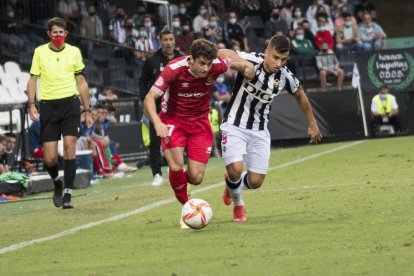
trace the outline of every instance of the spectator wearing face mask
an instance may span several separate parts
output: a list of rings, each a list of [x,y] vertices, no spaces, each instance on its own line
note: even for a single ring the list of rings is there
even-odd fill
[[[150,56],[154,51],[154,47],[152,42],[147,36],[147,32],[145,31],[145,27],[141,25],[138,30],[138,37],[135,41],[135,43],[134,47],[137,51],[134,51],[134,62],[137,66],[140,71],[142,70],[144,63],[148,56]]]
[[[194,33],[201,33],[204,26],[206,26],[209,24],[208,17],[209,17],[208,12],[205,5],[201,5],[199,9],[199,13],[194,19],[192,24]]]
[[[325,20],[326,21],[325,28],[327,30],[331,33],[332,36],[334,36],[334,27],[333,22],[330,16],[329,17],[324,6],[320,5],[321,6],[318,6],[317,12],[314,19],[311,23],[311,30],[315,35],[318,30],[318,22],[317,22],[319,18],[323,17]]]
[[[344,15],[350,14],[352,25],[357,25],[357,23],[356,19],[349,11],[349,10],[348,6],[344,5],[340,7],[340,12],[339,16],[336,17],[334,21],[334,27],[335,31],[336,31],[340,30],[343,26],[345,21]]]
[[[386,34],[385,33],[380,25],[372,21],[371,15],[367,13],[368,14],[364,14],[363,21],[363,22],[359,24],[359,28],[361,35],[361,39],[363,43],[363,49],[364,51],[379,50],[383,48],[384,46],[384,39],[386,38]]]
[[[353,25],[352,20],[350,14],[344,14],[344,24],[336,33],[336,49],[338,54],[346,53],[352,51],[362,51],[362,43],[359,28],[355,25]]]
[[[280,18],[286,22],[289,27],[293,21],[293,12],[294,8],[293,4],[293,0],[284,0],[284,3],[281,10],[280,11]]]
[[[187,25],[192,26],[193,19],[187,12],[187,8],[185,2],[180,2],[178,6],[178,15],[180,19],[181,24],[183,25]]]
[[[297,28],[300,26],[304,19],[302,11],[300,7],[299,6],[295,6],[293,9],[292,16],[292,21],[290,25],[289,26],[289,35],[290,37],[294,37],[296,28]]]
[[[221,121],[226,110],[227,106],[227,105],[230,101],[231,96],[228,87],[225,82],[225,78],[223,74],[216,79],[216,81],[213,85],[212,104],[217,107],[219,107],[220,113],[220,121]]]
[[[222,29],[219,27],[218,20],[217,16],[210,16],[209,19],[209,25],[204,27],[203,30],[203,37],[208,40],[216,44],[222,41],[223,40],[222,33]]]
[[[237,16],[236,12],[229,12],[228,17],[228,21],[224,24],[223,33],[223,37],[225,42],[228,47],[231,47],[231,45],[237,44],[240,46],[240,50],[248,52],[250,51],[250,49],[247,38],[246,34],[243,28],[237,21]]]
[[[379,93],[373,97],[371,104],[371,114],[372,116],[371,127],[374,137],[377,132],[380,125],[388,124],[394,127],[395,131],[399,132],[401,130],[400,121],[399,116],[398,118],[399,108],[395,96],[389,93],[389,87],[385,84],[380,87]]]
[[[355,14],[358,21],[358,23],[364,21],[364,16],[365,14],[369,14],[371,17],[371,19],[375,20],[377,16],[376,9],[375,5],[372,3],[370,3],[366,0],[361,0],[361,1],[355,8]]]
[[[302,64],[307,64],[311,63],[311,62],[317,53],[316,49],[313,47],[313,43],[309,40],[305,38],[304,31],[302,27],[298,27],[295,31],[295,33],[294,37],[291,41],[291,51],[292,55],[299,57],[299,61],[300,60]]]
[[[326,27],[326,19],[323,17],[319,17],[317,20],[317,27],[318,25],[317,31],[315,35],[315,45],[317,49],[320,49],[320,46],[322,42],[326,42],[327,43],[330,50],[334,50],[334,41],[333,37],[330,32]]]
[[[310,29],[310,23],[305,19],[304,19],[301,24],[301,28],[302,27],[304,31],[305,39],[307,39],[311,41],[314,46],[315,46],[315,39],[314,35]]]
[[[342,90],[343,85],[344,71],[339,66],[339,62],[337,58],[331,49],[329,49],[327,42],[323,41],[320,46],[320,52],[316,57],[316,61],[317,67],[320,72],[320,76],[321,88],[326,91],[327,83],[327,74],[329,73],[334,74],[337,79],[337,86],[338,90]]]
[[[144,24],[144,17],[146,13],[146,6],[143,4],[139,4],[137,8],[137,12],[132,16],[132,20],[133,20],[134,27],[136,27],[140,25]]]
[[[156,28],[153,23],[152,19],[150,15],[145,15],[144,18],[144,25],[145,31],[147,35],[147,39],[149,39],[152,43],[155,50],[159,49],[159,45],[156,33]]]
[[[182,31],[181,25],[180,18],[178,15],[174,15],[172,18],[172,31],[175,36],[180,35]]]
[[[81,41],[82,48],[85,49],[87,56],[89,56],[92,50],[95,46],[99,45],[99,41],[93,41],[102,39],[103,35],[103,27],[102,23],[100,19],[96,14],[96,8],[94,4],[90,4],[87,9],[88,11],[88,16],[83,18],[80,25],[80,35],[83,37],[88,39],[83,39]],[[87,40],[91,39],[93,40]]]
[[[190,53],[190,48],[191,44],[194,40],[194,34],[191,30],[190,24],[183,24],[182,26],[182,30],[180,35],[175,36],[176,40],[176,49],[187,55],[191,54]]]
[[[266,23],[265,21],[264,30],[264,34],[266,39],[270,39],[272,37],[277,33],[275,32],[282,32],[283,35],[287,36],[288,34],[288,26],[286,22],[280,18],[280,9],[278,8],[273,8],[271,13],[271,17]]]
[[[116,16],[110,21],[108,29],[109,29],[109,34],[112,40],[117,43],[120,44],[124,44],[126,41],[127,37],[126,28],[125,29],[126,23],[126,16],[123,8],[117,8],[116,11]]]
[[[330,16],[331,18],[331,13],[329,5],[325,4],[324,1],[325,0],[314,0],[313,4],[309,6],[306,12],[306,19],[310,22],[312,22],[314,19],[317,12],[318,6],[324,6],[326,12],[329,18]]]

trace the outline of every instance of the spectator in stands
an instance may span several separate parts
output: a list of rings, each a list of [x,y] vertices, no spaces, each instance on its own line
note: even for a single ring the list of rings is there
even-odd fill
[[[311,31],[315,34],[317,33],[318,29],[318,18],[324,17],[323,18],[326,20],[325,29],[329,31],[332,36],[334,36],[334,26],[331,17],[328,15],[324,6],[320,5],[321,6],[318,6],[317,12],[314,19],[311,23]]]
[[[1,41],[2,45],[4,43],[10,44],[19,49],[17,50],[22,50],[26,44],[29,40],[24,32],[23,25],[20,23],[23,19],[23,17],[18,15],[10,3],[6,2],[4,10],[1,11],[1,16],[7,20],[0,20],[0,32],[7,34],[6,41]]]
[[[199,13],[194,19],[192,23],[194,33],[202,33],[202,31],[203,27],[207,26],[209,21],[208,20],[209,15],[205,5],[201,5],[199,9]]]
[[[296,28],[297,28],[300,26],[304,19],[302,15],[303,15],[301,8],[299,6],[295,6],[293,9],[292,16],[292,21],[290,25],[289,26],[289,35],[290,37],[294,37]]]
[[[168,19],[168,11],[165,5],[158,5],[157,12],[158,17],[159,21],[159,26],[163,26],[167,25]],[[178,15],[178,6],[175,4],[170,2],[169,6],[170,12],[170,16]]]
[[[344,20],[344,25],[340,29],[336,31],[336,50],[338,54],[346,53],[352,51],[362,51],[362,43],[360,33],[358,26],[352,24],[352,18],[350,14],[343,14]]]
[[[40,120],[36,120],[34,121],[33,121],[28,130],[28,140],[29,148],[31,155],[33,158],[42,159],[43,157],[43,145],[39,142],[40,140]]]
[[[264,27],[264,35],[267,40],[268,40],[276,34],[276,32],[281,32],[283,35],[288,36],[289,32],[288,26],[286,22],[282,19],[280,17],[280,9],[278,8],[272,8],[271,17],[268,21],[265,22]]]
[[[155,50],[152,41],[147,37],[147,33],[144,26],[142,24],[139,28],[138,33],[138,37],[135,41],[135,43],[134,47],[137,51],[134,51],[134,63],[140,71],[141,71],[145,61]]]
[[[339,67],[339,62],[337,58],[333,52],[329,47],[328,42],[322,42],[320,46],[320,53],[316,56],[316,60],[317,66],[320,71],[321,88],[326,91],[327,83],[327,74],[330,73],[334,74],[337,79],[337,86],[338,90],[342,90],[344,74],[344,70]]]
[[[15,148],[16,142],[16,135],[13,133],[12,133],[9,132],[4,134],[8,139],[7,145],[5,149],[5,151],[7,155],[8,158],[7,163],[9,167],[12,167],[15,161],[15,157],[13,154]]]
[[[116,14],[114,18],[110,20],[109,27],[109,34],[112,41],[121,45],[125,46],[127,38],[126,23],[126,15],[123,8],[118,7],[116,10]],[[123,56],[122,50],[120,47],[116,46],[114,49],[114,53],[118,56]]]
[[[237,42],[243,52],[244,51],[249,52],[250,50],[246,34],[243,28],[240,23],[237,22],[237,16],[236,12],[229,12],[228,17],[228,21],[224,23],[223,33],[223,37],[226,44],[229,48],[235,42]]]
[[[340,10],[342,6],[342,2],[339,0],[332,0],[332,2],[330,6],[331,12],[331,17],[334,19],[339,16],[341,12]]]
[[[209,16],[214,15],[218,16],[217,15],[217,10],[216,12],[217,5],[213,4],[214,0],[204,0],[203,3],[205,6],[207,10],[207,12]]]
[[[107,107],[107,116],[106,118],[112,123],[117,123],[118,121],[116,117],[116,110],[114,106],[113,107],[112,102],[110,102],[106,105]]]
[[[194,40],[194,34],[191,30],[191,25],[186,23],[182,25],[182,30],[181,35],[178,35],[175,37],[176,41],[176,49],[181,52],[188,55],[190,54],[190,46],[191,44]]]
[[[364,51],[379,50],[383,48],[384,46],[384,39],[386,38],[386,34],[385,33],[380,25],[374,22],[372,22],[372,19],[370,14],[366,13],[363,17],[363,22],[359,24],[359,27],[363,44],[363,49]]]
[[[78,4],[76,0],[60,0],[57,5],[57,11],[59,16],[64,19],[68,22],[68,29],[71,33],[77,30],[80,16],[80,13]]]
[[[190,27],[192,26],[193,18],[188,14],[187,13],[187,8],[185,2],[183,1],[184,2],[180,2],[178,6],[178,15],[180,19],[180,23],[183,25],[189,25]]]
[[[304,19],[301,24],[301,28],[302,27],[304,31],[305,39],[307,39],[312,42],[313,45],[315,45],[315,37],[311,30],[310,29],[310,23],[305,19]]]
[[[230,101],[231,95],[229,91],[228,87],[225,82],[225,76],[221,74],[216,80],[213,85],[212,104],[215,108],[216,106],[220,112],[220,122],[222,121],[224,113],[226,110],[227,106]]]
[[[373,3],[369,3],[368,0],[361,0],[361,2],[357,5],[356,5],[354,13],[358,22],[359,23],[364,21],[364,16],[365,14],[369,14],[372,20],[375,20],[377,16],[376,9],[375,5]]]
[[[203,27],[203,37],[208,40],[216,44],[222,41],[223,39],[222,34],[222,30],[220,26],[219,28],[218,20],[217,16],[212,15],[212,16],[209,17],[209,23],[207,26]]]
[[[357,23],[356,18],[349,13],[349,9],[348,6],[344,5],[340,8],[340,12],[339,16],[336,17],[334,21],[334,27],[335,31],[339,30],[343,27],[345,19],[344,20],[344,15],[350,14],[351,18],[352,25],[356,25],[357,27]]]
[[[98,101],[102,102],[106,102],[107,104],[112,105],[113,102],[117,100],[118,100],[118,95],[117,95],[112,87],[105,87],[102,92],[98,96]]]
[[[380,87],[379,93],[373,97],[371,104],[371,112],[372,116],[371,127],[374,137],[377,132],[380,125],[388,124],[393,126],[396,132],[402,131],[401,130],[400,120],[398,116],[399,108],[395,96],[389,93],[389,87],[385,84]]]
[[[86,50],[87,56],[89,56],[94,47],[99,45],[99,41],[92,41],[95,40],[101,40],[104,34],[103,27],[102,23],[100,19],[96,14],[96,8],[94,4],[90,4],[88,7],[88,16],[82,19],[80,26],[80,35],[84,38],[89,38],[87,39],[82,39],[80,43],[81,43],[82,47]],[[91,38],[93,40],[87,40]]]
[[[116,5],[113,4],[112,1],[108,0],[96,0],[95,3],[96,8],[97,6],[98,15],[102,22],[104,26],[105,27],[109,25],[110,25],[110,20],[114,17],[116,9]]]
[[[244,16],[262,16],[263,11],[261,8],[260,2],[257,0],[247,0],[245,4],[242,7]]]
[[[330,50],[334,50],[334,40],[329,30],[326,29],[326,22],[327,24],[325,17],[319,17],[317,20],[318,27],[317,31],[315,35],[315,44],[316,48],[320,50],[321,49],[320,47],[322,42],[326,42],[328,45]]]
[[[342,5],[340,9],[340,13],[345,12],[346,12],[352,15],[351,16],[355,17],[355,12],[354,14],[355,8],[355,0],[341,0]],[[347,10],[343,10],[344,6],[346,9]]]
[[[158,75],[162,71],[169,61],[182,55],[179,51],[175,50],[175,41],[174,36],[170,30],[164,29],[159,33],[161,49],[157,51],[154,55],[145,61],[139,81],[139,87],[141,100],[144,101],[145,97]],[[163,181],[161,167],[162,160],[161,159],[161,152],[160,148],[161,144],[161,139],[157,135],[153,124],[151,122],[149,126],[150,134],[150,143],[149,147],[150,155],[150,164],[153,176],[153,180],[152,185],[157,186],[161,185]],[[161,108],[161,97],[157,102],[157,112],[160,112]]]
[[[157,37],[156,28],[153,23],[152,17],[151,16],[147,14],[144,18],[144,24],[145,30],[147,34],[147,38],[152,42],[154,50],[160,49],[159,48],[159,46]]]
[[[314,19],[316,14],[317,14],[318,6],[324,6],[326,12],[329,18],[330,16],[331,18],[331,14],[329,5],[325,4],[324,1],[325,0],[314,0],[313,4],[309,6],[306,12],[306,18],[311,24]]]
[[[308,64],[312,64],[312,60],[313,60],[317,53],[317,50],[313,47],[313,43],[309,40],[305,38],[305,33],[303,28],[301,27],[297,27],[299,28],[296,28],[294,37],[291,41],[291,49],[292,59],[294,55],[300,59],[296,60],[295,59],[297,67],[298,65],[303,66]]]
[[[281,8],[283,5],[283,0],[270,0],[268,1],[270,6],[271,7],[273,7],[271,8],[276,7]]]
[[[5,135],[1,135],[0,133],[0,174],[3,173],[4,173],[9,171],[8,166],[8,159],[6,151],[7,143],[8,143],[8,139]]]
[[[283,3],[284,3],[282,8],[280,11],[280,18],[286,22],[289,27],[292,24],[293,20],[293,12],[295,7],[293,5],[293,0],[284,0]]]
[[[176,36],[180,35],[182,31],[180,19],[179,15],[174,15],[172,18],[172,31],[175,36]]]
[[[132,17],[133,23],[135,28],[136,28],[140,25],[143,25],[144,23],[144,17],[146,13],[146,6],[142,3],[137,6],[137,11]]]

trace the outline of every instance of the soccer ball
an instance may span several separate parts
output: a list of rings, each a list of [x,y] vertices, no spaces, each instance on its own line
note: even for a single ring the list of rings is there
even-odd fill
[[[212,210],[209,204],[205,201],[201,199],[190,199],[187,203],[183,205],[182,212],[182,219],[184,223],[188,226],[193,229],[201,229],[207,226],[210,221],[212,217]]]

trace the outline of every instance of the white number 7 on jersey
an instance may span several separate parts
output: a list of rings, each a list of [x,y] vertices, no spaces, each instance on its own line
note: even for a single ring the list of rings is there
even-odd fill
[[[171,136],[174,128],[175,128],[175,125],[168,124],[166,125],[168,129],[168,136]]]

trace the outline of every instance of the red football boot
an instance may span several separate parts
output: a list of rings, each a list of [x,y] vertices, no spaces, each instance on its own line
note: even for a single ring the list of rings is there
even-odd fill
[[[245,213],[244,206],[242,205],[238,206],[234,206],[233,215],[233,221],[236,222],[245,222],[247,219]]]
[[[231,198],[226,184],[223,194],[223,201],[225,205],[231,205],[232,203],[232,198]],[[224,175],[225,184],[226,182],[226,180],[228,176],[226,172]]]

